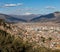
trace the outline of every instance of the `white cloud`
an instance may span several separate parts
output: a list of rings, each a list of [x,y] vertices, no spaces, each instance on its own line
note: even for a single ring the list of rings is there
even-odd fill
[[[0,8],[11,7],[22,6],[23,4],[24,3],[19,3],[15,4],[11,3],[12,4],[5,4],[2,6],[0,6]]]
[[[27,12],[23,15],[31,15],[33,13]]]
[[[45,9],[55,9],[57,7],[51,6],[46,6]]]
[[[17,3],[18,7],[19,6],[23,5],[23,3]]]
[[[8,7],[16,6],[16,4],[6,4],[3,6]]]

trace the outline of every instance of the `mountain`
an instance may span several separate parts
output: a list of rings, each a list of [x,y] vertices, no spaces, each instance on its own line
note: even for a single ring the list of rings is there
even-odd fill
[[[55,13],[51,13],[46,15],[42,15],[38,17],[32,19],[29,21],[36,22],[60,22],[60,12],[53,12]]]
[[[11,16],[21,19],[25,19],[23,20],[29,21],[34,18],[40,16],[40,14],[32,14],[28,15],[11,15]]]
[[[12,15],[0,14],[0,19],[5,19],[5,21],[12,22],[53,22],[60,23],[60,12],[53,12],[55,13],[45,14],[47,15],[43,15],[37,14],[39,15],[34,14],[28,15]]]
[[[12,22],[28,22],[26,20],[14,17],[10,15],[2,14],[0,14],[0,19],[5,19],[5,21]]]

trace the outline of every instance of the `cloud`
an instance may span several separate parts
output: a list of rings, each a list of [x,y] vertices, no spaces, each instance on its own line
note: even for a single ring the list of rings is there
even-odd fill
[[[23,4],[24,3],[19,3],[15,4],[11,3],[12,4],[5,4],[2,6],[0,6],[0,8],[11,7],[22,6]]]
[[[33,13],[27,12],[26,11],[25,15],[31,15]]]
[[[46,6],[45,9],[55,9],[57,7],[51,6]]]
[[[24,5],[22,3],[18,3],[16,4],[4,4],[4,7],[12,7]]]

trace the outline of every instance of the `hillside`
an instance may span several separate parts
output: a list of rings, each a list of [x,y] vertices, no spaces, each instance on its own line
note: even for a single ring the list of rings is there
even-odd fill
[[[8,15],[4,14],[0,14],[0,19],[3,19],[7,21],[8,22],[25,22],[27,21],[19,18],[18,18]]]
[[[23,20],[29,21],[34,18],[40,16],[40,14],[32,14],[28,15],[11,15],[11,16],[21,19],[25,19]]]
[[[60,12],[53,12],[55,13],[51,13],[44,15],[36,15],[32,14],[30,15],[12,15],[0,14],[0,19],[5,19],[5,21],[10,22],[53,22],[60,23]]]
[[[36,36],[35,35],[30,35],[29,34],[27,36],[26,31],[22,30],[21,28],[19,32],[17,29],[16,30],[20,33],[17,33],[17,34],[12,34],[12,33],[15,33],[15,31],[13,32],[13,30],[15,30],[15,28],[18,28],[16,26],[13,26],[13,24],[12,25],[13,27],[10,26],[10,24],[1,19],[0,19],[0,52],[60,52],[60,50],[57,49],[53,50],[49,48],[44,47],[42,44],[41,46],[39,45],[40,43],[35,41],[36,40]],[[44,37],[41,37],[42,42],[43,41],[43,44],[45,40],[44,40],[45,38]],[[33,42],[30,41],[34,39],[30,39],[32,37],[33,38],[34,36],[35,40]],[[14,29],[11,28],[15,27]],[[48,39],[51,40],[51,38]],[[3,28],[1,28],[2,26]],[[10,33],[12,31],[12,33]],[[37,43],[39,43],[38,45]],[[9,30],[9,31],[6,30]],[[23,32],[25,32],[23,33]],[[12,29],[12,30],[11,29]],[[11,30],[11,31],[10,30]],[[9,32],[10,31],[10,32]],[[24,34],[25,33],[25,34]],[[28,37],[29,37],[29,38]],[[41,41],[40,42],[41,42]]]
[[[37,17],[30,20],[33,22],[59,22],[60,24],[60,12],[53,12],[55,13],[45,14],[47,15],[42,15],[39,17]]]

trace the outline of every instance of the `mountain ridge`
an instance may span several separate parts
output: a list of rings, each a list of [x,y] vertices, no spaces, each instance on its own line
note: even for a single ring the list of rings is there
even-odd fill
[[[55,22],[60,23],[60,12],[53,12],[55,13],[51,13],[44,15],[33,15],[35,14],[29,15],[11,15],[1,14],[0,12],[0,19],[4,19],[9,22]]]
[[[60,22],[59,20],[60,18],[60,12],[53,12],[55,13],[45,14],[47,15],[42,15],[38,17],[31,19],[32,22]]]
[[[0,19],[5,19],[5,21],[10,22],[17,22],[22,21],[20,22],[25,22],[27,21],[23,19],[19,19],[10,15],[2,14],[0,14]]]

